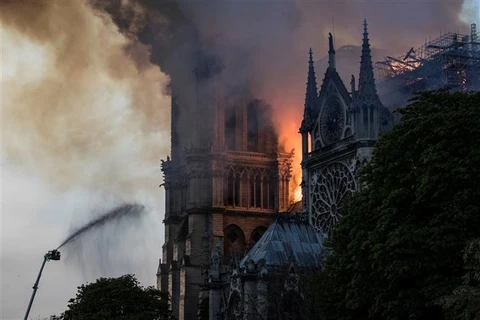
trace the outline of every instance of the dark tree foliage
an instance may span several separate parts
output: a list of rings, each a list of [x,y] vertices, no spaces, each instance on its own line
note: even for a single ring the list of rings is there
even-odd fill
[[[68,320],[115,320],[119,319],[138,320],[168,320],[173,319],[169,309],[168,297],[153,287],[143,288],[133,275],[125,275],[118,278],[100,278],[94,283],[83,285],[79,287],[75,298],[69,299],[68,309],[62,315],[61,319]]]
[[[461,295],[465,276],[469,271],[463,256],[473,241],[480,238],[480,93],[450,93],[446,90],[419,93],[401,113],[403,118],[389,133],[381,137],[376,146],[371,163],[363,170],[361,178],[364,187],[350,199],[344,217],[331,234],[329,245],[332,255],[327,259],[326,268],[314,281],[316,310],[321,319],[408,319],[411,313],[415,313],[418,319],[479,319],[478,296],[479,278],[468,283],[468,288],[477,293],[477,297],[464,302]],[[460,317],[459,312],[467,308],[477,313],[475,317]]]
[[[453,291],[451,295],[445,297],[440,301],[447,315],[448,319],[461,320],[480,320],[480,239],[476,239],[468,244],[464,253],[464,260],[466,273],[463,278],[463,283]]]

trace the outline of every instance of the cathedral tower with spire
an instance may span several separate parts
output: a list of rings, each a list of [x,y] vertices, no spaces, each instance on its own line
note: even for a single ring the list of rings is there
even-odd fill
[[[355,78],[352,74],[349,93],[336,69],[335,52],[332,33],[329,37],[328,67],[325,73],[320,90],[318,93],[312,53],[310,48],[308,67],[307,86],[303,118],[300,130],[302,137],[302,188],[304,209],[308,212],[309,222],[319,231],[326,236],[342,215],[342,209],[348,196],[359,189],[358,170],[371,159],[372,149],[380,134],[389,130],[393,122],[390,112],[382,104],[377,94],[375,83],[367,26],[366,19],[363,26],[362,53],[360,59],[360,68],[358,88],[356,88]]]

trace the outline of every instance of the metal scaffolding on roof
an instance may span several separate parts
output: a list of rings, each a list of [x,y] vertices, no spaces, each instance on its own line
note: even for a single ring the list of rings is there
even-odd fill
[[[397,57],[386,57],[384,61],[377,62],[375,65],[377,79],[379,80],[379,89],[390,84],[395,83],[395,87],[402,86],[409,89],[416,90],[427,90],[436,89],[448,86],[455,90],[460,90],[464,91],[471,90],[475,91],[480,90],[480,44],[475,24],[472,24],[470,35],[455,33],[447,33],[442,35],[438,38],[427,42],[419,48],[415,49],[413,47],[407,52],[405,56]]]

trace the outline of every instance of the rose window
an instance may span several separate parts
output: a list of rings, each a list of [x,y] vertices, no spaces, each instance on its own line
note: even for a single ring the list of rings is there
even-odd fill
[[[311,206],[311,213],[312,223],[315,228],[324,234],[327,234],[342,216],[342,210],[346,200],[350,194],[356,190],[356,183],[353,175],[345,165],[338,163],[333,163],[321,169],[313,171],[311,178],[310,192]]]

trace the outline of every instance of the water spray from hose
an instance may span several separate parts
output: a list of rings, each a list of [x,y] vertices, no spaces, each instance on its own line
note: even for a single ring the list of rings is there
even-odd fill
[[[144,206],[136,204],[125,204],[121,206],[114,209],[94,220],[88,223],[75,231],[70,235],[58,246],[56,250],[60,249],[64,245],[73,240],[78,236],[92,229],[100,227],[112,220],[120,219],[126,216],[137,216],[141,214],[144,210]]]
[[[100,227],[113,220],[118,220],[126,217],[137,216],[144,212],[144,206],[137,204],[124,204],[108,212],[96,219],[91,221],[82,227],[78,229],[69,235],[56,249],[49,251],[44,255],[44,259],[33,288],[33,292],[25,315],[24,320],[27,320],[33,303],[41,276],[44,268],[47,261],[53,260],[57,261],[60,260],[60,252],[58,251],[60,248],[76,238],[93,229]]]

